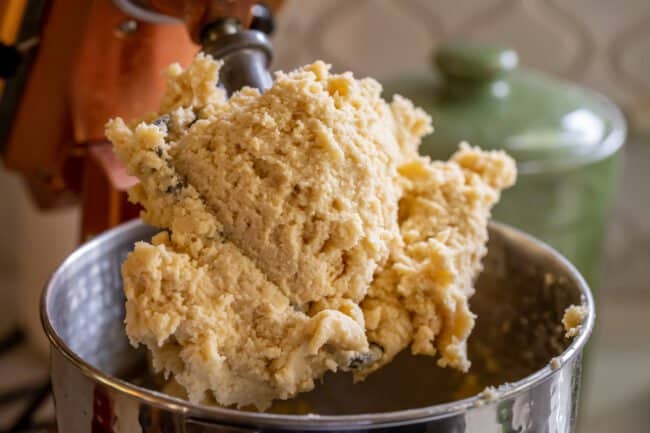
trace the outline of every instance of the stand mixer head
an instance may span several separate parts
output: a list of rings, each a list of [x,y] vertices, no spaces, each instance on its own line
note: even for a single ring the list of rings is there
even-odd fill
[[[273,30],[273,20],[270,6],[249,0],[118,0],[114,3],[124,11],[143,21],[157,22],[180,21],[184,22],[193,41],[200,44],[204,52],[224,62],[220,76],[221,84],[229,95],[246,86],[263,91],[271,86],[272,78],[268,68],[272,59],[272,50],[267,34]]]
[[[39,41],[23,55],[14,75],[8,79],[0,99],[0,147],[4,167],[21,173],[36,205],[41,209],[57,208],[80,202],[82,209],[80,239],[85,240],[138,215],[139,209],[127,201],[126,191],[134,182],[115,158],[104,134],[104,124],[111,117],[133,118],[157,107],[165,85],[165,78],[160,72],[172,62],[188,63],[199,49],[223,61],[220,84],[229,95],[246,85],[263,91],[271,85],[272,79],[268,69],[272,56],[268,35],[274,30],[272,14],[282,5],[282,0],[270,0],[262,4],[247,0],[60,0],[43,9],[38,1],[31,1],[26,9],[20,33],[16,37],[15,48],[27,41]]]

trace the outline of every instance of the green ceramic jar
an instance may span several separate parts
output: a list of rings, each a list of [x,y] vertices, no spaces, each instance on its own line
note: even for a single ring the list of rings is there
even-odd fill
[[[432,115],[435,131],[423,141],[421,152],[435,159],[446,159],[457,149],[459,141],[467,141],[484,149],[503,149],[517,160],[519,175],[516,186],[505,192],[493,214],[496,219],[520,228],[544,240],[559,250],[578,267],[594,290],[598,285],[607,222],[618,170],[620,150],[626,135],[626,125],[620,110],[604,96],[572,84],[517,67],[517,54],[513,50],[474,42],[455,42],[442,45],[434,55],[435,70],[415,72],[384,82],[384,97],[397,93],[405,96]]]

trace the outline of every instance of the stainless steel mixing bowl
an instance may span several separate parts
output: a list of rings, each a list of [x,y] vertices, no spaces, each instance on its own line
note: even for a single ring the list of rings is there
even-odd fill
[[[147,370],[145,353],[129,346],[123,327],[124,310],[120,266],[135,241],[149,239],[157,230],[136,220],[108,232],[79,248],[57,270],[44,290],[41,308],[43,325],[51,343],[51,373],[59,431],[67,433],[108,432],[118,433],[155,432],[224,432],[343,431],[468,433],[539,432],[571,432],[575,426],[582,352],[594,324],[594,304],[588,287],[573,266],[548,246],[514,229],[494,223],[490,225],[489,252],[472,301],[472,309],[479,317],[468,346],[473,365],[468,375],[437,367],[432,359],[404,354],[360,384],[352,385],[350,377],[340,373],[326,376],[323,384],[293,402],[278,405],[273,413],[259,413],[195,404],[156,391]],[[565,339],[560,324],[564,309],[570,304],[584,304],[589,312],[578,335],[572,340]],[[479,392],[487,386],[504,384],[493,392]]]

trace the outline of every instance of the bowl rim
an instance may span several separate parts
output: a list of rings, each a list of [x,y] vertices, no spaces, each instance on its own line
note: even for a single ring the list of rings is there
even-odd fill
[[[497,389],[498,398],[486,402],[480,394],[463,399],[431,406],[387,412],[346,415],[292,415],[251,412],[198,404],[139,386],[106,374],[83,360],[58,335],[51,322],[48,307],[48,301],[56,284],[74,262],[102,244],[115,238],[126,237],[133,231],[149,227],[137,218],[111,229],[83,244],[70,254],[54,272],[44,287],[40,302],[40,315],[43,328],[51,344],[51,348],[63,356],[87,377],[119,393],[123,393],[158,408],[184,414],[188,418],[204,422],[215,421],[238,424],[257,425],[263,427],[281,427],[285,429],[303,429],[315,430],[337,428],[342,430],[357,429],[362,426],[389,427],[450,417],[463,413],[472,408],[502,401],[533,388],[561,371],[565,365],[581,354],[593,330],[596,314],[593,296],[584,278],[566,258],[545,243],[519,230],[504,224],[490,221],[488,229],[514,242],[525,243],[536,254],[545,256],[567,271],[569,276],[581,291],[581,304],[587,308],[587,315],[582,324],[579,332],[564,351],[554,359],[555,367],[551,367],[550,362],[532,374]]]

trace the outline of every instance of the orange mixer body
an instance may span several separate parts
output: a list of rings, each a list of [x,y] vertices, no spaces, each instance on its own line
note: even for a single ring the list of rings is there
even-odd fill
[[[251,23],[253,0],[137,0],[138,5],[178,19],[178,24],[154,24],[137,21],[123,12],[110,0],[7,0],[0,8],[0,38],[6,33],[17,39],[20,26],[16,23],[33,8],[40,10],[38,31],[31,37],[39,40],[24,68],[19,85],[13,80],[14,104],[4,142],[3,161],[5,167],[21,173],[37,205],[42,209],[64,206],[81,200],[82,210],[81,240],[85,239],[137,215],[139,210],[127,201],[125,192],[136,180],[129,177],[114,155],[104,136],[104,125],[109,118],[120,116],[128,120],[157,109],[165,85],[164,68],[172,62],[188,64],[199,48],[196,44],[203,27],[223,17],[235,18],[247,27]],[[265,1],[275,11],[281,6],[282,0]],[[35,17],[23,17],[23,28],[26,22],[34,23]],[[0,41],[9,44],[14,40]]]
[[[165,85],[164,68],[172,62],[187,64],[198,50],[182,24],[151,24],[134,21],[114,6],[110,0],[57,0],[50,3],[43,15],[38,44],[17,103],[4,148],[3,162],[6,168],[18,171],[23,175],[38,206],[44,208],[63,206],[81,198],[83,209],[82,238],[86,238],[137,215],[137,209],[126,201],[124,190],[133,183],[116,161],[104,136],[104,124],[111,117],[120,116],[130,119],[157,108]]]

